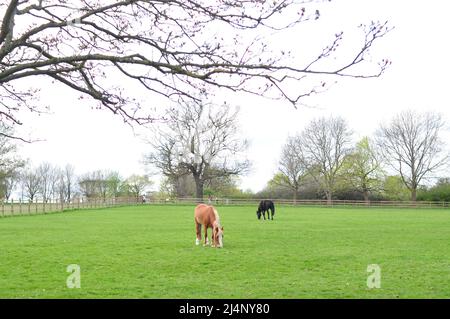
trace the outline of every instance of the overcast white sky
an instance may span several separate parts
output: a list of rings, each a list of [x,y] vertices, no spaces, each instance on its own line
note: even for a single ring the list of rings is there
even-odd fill
[[[308,101],[313,107],[294,109],[291,105],[255,97],[237,95],[233,97],[227,92],[228,103],[241,106],[240,118],[243,134],[250,142],[248,157],[254,164],[250,174],[241,178],[241,189],[261,190],[276,171],[281,148],[288,135],[300,131],[311,119],[332,114],[344,117],[355,132],[355,141],[365,135],[372,135],[379,123],[388,120],[396,113],[404,109],[435,110],[440,112],[450,121],[448,78],[450,71],[448,31],[450,27],[447,1],[369,0],[342,0],[330,2],[322,12],[322,23],[336,32],[353,28],[362,23],[367,23],[371,20],[388,20],[395,29],[377,43],[372,55],[378,60],[386,57],[393,61],[391,66],[381,78],[365,80],[342,79],[327,92]],[[119,170],[124,177],[134,173],[141,174],[146,170],[141,163],[142,154],[151,150],[130,128],[122,123],[121,119],[105,111],[91,110],[89,105],[82,103],[67,89],[48,87],[42,101],[51,105],[51,114],[26,118],[26,129],[45,141],[21,146],[21,153],[35,163],[46,161],[61,165],[72,163],[78,173],[99,169]],[[311,41],[317,41],[317,34],[307,34]],[[296,39],[286,38],[290,42]]]

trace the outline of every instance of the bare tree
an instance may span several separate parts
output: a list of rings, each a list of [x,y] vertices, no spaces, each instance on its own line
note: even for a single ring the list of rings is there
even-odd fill
[[[96,185],[98,190],[98,194],[102,197],[103,202],[105,202],[108,194],[108,182],[107,178],[110,173],[109,171],[98,170],[94,172],[96,181]]]
[[[8,135],[12,135],[12,130],[4,127],[3,123],[0,123],[0,199],[9,199],[14,188],[16,184],[19,180],[20,175],[20,171],[26,163],[17,155],[17,145],[12,142],[11,139],[1,134],[3,132]]]
[[[53,198],[56,193],[58,180],[59,180],[58,172],[58,168],[50,163],[45,162],[38,165],[37,171],[40,176],[40,188],[39,192],[42,196],[45,203],[49,202]]]
[[[33,202],[36,196],[39,192],[41,188],[41,175],[36,168],[27,168],[21,175],[21,180],[23,192],[30,202]]]
[[[278,178],[274,178],[273,182],[281,186],[287,187],[293,191],[293,197],[294,203],[297,199],[298,193],[303,179],[307,173],[306,166],[302,158],[301,146],[298,139],[294,137],[289,137],[286,143],[283,147],[279,164],[279,171],[283,174]]]
[[[382,59],[371,73],[366,73],[365,63],[372,64],[366,57],[373,44],[390,30],[386,23],[373,22],[361,26],[362,40],[352,54],[341,59],[335,59],[343,42],[343,32],[337,32],[326,47],[319,50],[312,60],[294,63],[300,59],[289,59],[289,50],[270,45],[265,34],[270,34],[274,37],[307,21],[314,23],[320,18],[317,1],[244,1],[238,0],[180,1],[126,0],[119,1],[93,0],[68,1],[64,0],[29,1],[7,0],[0,4],[1,29],[0,34],[0,117],[12,125],[22,123],[19,117],[21,109],[40,110],[36,97],[38,90],[33,88],[27,90],[17,84],[19,80],[43,76],[80,94],[80,98],[89,98],[97,101],[99,107],[109,109],[131,123],[147,123],[153,119],[150,108],[143,110],[138,97],[129,96],[119,83],[134,81],[150,94],[169,99],[182,96],[200,102],[195,92],[210,93],[216,88],[226,88],[233,92],[240,91],[286,100],[297,105],[303,97],[322,91],[326,83],[323,76],[376,77],[383,73],[390,61]],[[303,90],[299,90],[299,82],[304,84]]]
[[[74,172],[74,167],[68,163],[64,168],[55,167],[54,180],[55,183],[54,188],[55,188],[54,195],[58,197],[61,202],[66,202],[70,203],[73,196],[75,179]]]
[[[96,171],[90,172],[83,175],[79,178],[79,184],[82,194],[88,198],[92,198],[99,197],[105,202],[108,194],[108,180],[107,178],[110,172],[102,170],[98,170]]]
[[[349,145],[352,133],[349,129],[345,120],[339,117],[330,117],[328,118],[320,118],[311,122],[301,133],[297,138],[298,147],[303,163],[307,168],[308,172],[320,186],[325,193],[328,202],[331,203],[333,193],[335,189],[340,170],[344,162],[345,156],[349,153],[350,149]]]
[[[20,180],[20,171],[17,169],[13,171],[4,172],[0,172],[0,199],[8,201],[11,196],[13,191]]]
[[[66,201],[70,203],[72,199],[74,193],[75,183],[75,169],[73,165],[69,164],[68,164],[64,167],[63,174],[63,179],[65,186],[65,195]]]
[[[410,110],[401,113],[394,117],[389,124],[382,125],[377,132],[377,142],[382,153],[384,159],[387,164],[400,174],[403,182],[411,193],[411,200],[416,202],[417,194],[417,189],[422,180],[430,173],[435,171],[448,162],[449,158],[449,153],[443,151],[444,143],[439,135],[444,123],[441,115],[433,112],[418,113]]]
[[[238,136],[237,117],[238,111],[226,105],[220,107],[209,104],[195,104],[183,103],[169,112],[167,125],[158,131],[158,136],[150,141],[155,151],[146,157],[146,163],[157,167],[166,177],[173,178],[189,174],[193,176],[196,186],[196,196],[199,200],[203,199],[204,184],[210,180],[226,176],[237,175],[245,172],[249,165],[248,160],[240,160],[237,156],[247,148],[247,142]]]
[[[55,196],[57,196],[58,197],[60,202],[66,202],[67,200],[67,188],[65,174],[64,170],[58,167],[55,171],[55,177],[56,181],[55,190]]]
[[[99,196],[98,182],[99,182],[95,173],[96,172],[90,172],[80,176],[78,182],[82,195],[89,199],[94,198]]]

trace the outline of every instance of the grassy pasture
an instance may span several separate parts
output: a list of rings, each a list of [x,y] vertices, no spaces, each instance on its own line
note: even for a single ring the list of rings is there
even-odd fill
[[[225,233],[223,249],[195,246],[195,234],[193,218],[193,206],[147,206],[142,206],[66,212],[58,214],[0,218],[0,298],[450,298],[450,211],[434,209],[401,209],[286,207],[278,206],[274,221],[257,221],[254,206],[230,206],[218,207]],[[81,289],[66,288],[66,266],[77,263],[81,268]],[[367,289],[368,264],[378,264],[381,268],[381,289]]]

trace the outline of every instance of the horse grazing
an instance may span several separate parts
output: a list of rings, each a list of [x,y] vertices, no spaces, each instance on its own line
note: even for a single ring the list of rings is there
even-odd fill
[[[202,224],[204,227],[204,239],[205,237],[204,246],[209,245],[207,234],[207,229],[212,227],[212,247],[223,248],[223,227],[221,226],[219,216],[216,209],[212,206],[204,204],[200,204],[196,206],[194,212],[194,216],[196,227],[196,245],[199,245],[201,240],[201,230]]]
[[[273,221],[273,217],[275,213],[275,208],[274,203],[270,200],[262,200],[259,205],[256,214],[257,214],[257,218],[260,219],[262,214],[263,218],[264,216],[264,220],[266,219],[265,216],[266,210],[267,212],[268,218],[270,221],[270,214],[271,212],[271,218]]]

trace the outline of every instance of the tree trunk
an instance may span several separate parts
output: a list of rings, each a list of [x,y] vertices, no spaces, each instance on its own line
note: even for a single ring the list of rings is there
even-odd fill
[[[296,189],[294,189],[293,200],[293,204],[296,205],[297,201],[297,194],[298,190]]]
[[[72,198],[71,197],[71,188],[70,185],[67,189],[67,200],[70,204]]]
[[[411,201],[416,202],[417,198],[417,189],[415,188],[414,187],[411,191]]]
[[[331,206],[332,204],[332,192],[330,191],[326,191],[327,202],[328,203],[326,204]]]
[[[198,176],[194,175],[194,179],[196,186],[196,197],[198,201],[199,202],[203,202],[203,191],[204,181]]]
[[[363,193],[364,200],[367,206],[369,203],[369,192],[366,190],[364,190]]]

